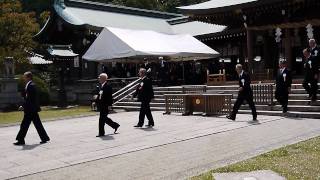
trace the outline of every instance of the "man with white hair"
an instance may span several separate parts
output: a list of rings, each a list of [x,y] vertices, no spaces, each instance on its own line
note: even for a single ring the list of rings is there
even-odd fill
[[[149,121],[147,127],[152,127],[154,126],[154,122],[153,117],[151,113],[150,104],[151,100],[154,98],[154,94],[152,86],[152,81],[146,76],[147,72],[148,71],[144,68],[141,68],[139,71],[139,75],[142,80],[142,81],[138,86],[136,91],[133,96],[134,97],[138,97],[138,101],[141,102],[140,114],[139,115],[139,120],[138,124],[133,127],[143,127],[145,117],[146,115]]]
[[[312,54],[308,49],[304,49],[303,52],[304,57],[305,59],[304,63],[305,73],[305,77],[303,82],[303,86],[309,95],[310,100],[311,98],[311,103],[315,102],[317,99],[318,84],[319,66],[319,62],[316,56],[312,56]]]
[[[311,56],[317,57],[316,58],[318,61],[320,57],[320,51],[319,47],[318,47],[315,39],[310,39],[309,42],[309,47],[308,49],[311,54]]]
[[[252,111],[253,121],[256,122],[257,120],[257,114],[255,105],[253,99],[253,92],[250,85],[251,83],[250,77],[249,74],[244,71],[241,64],[237,64],[236,67],[237,74],[239,75],[239,88],[238,97],[234,105],[233,110],[231,114],[226,117],[229,119],[235,121],[236,117],[236,113],[237,114],[239,109],[245,100],[246,100],[250,107]]]
[[[107,84],[108,75],[105,73],[103,73],[99,75],[98,79],[100,84],[99,91],[97,99],[99,112],[100,112],[99,123],[99,134],[95,137],[101,137],[105,135],[105,132],[104,125],[107,124],[114,129],[114,133],[116,134],[118,129],[120,126],[119,124],[113,121],[108,117],[109,111],[109,106],[112,106],[113,102],[112,95],[112,88],[111,86]]]

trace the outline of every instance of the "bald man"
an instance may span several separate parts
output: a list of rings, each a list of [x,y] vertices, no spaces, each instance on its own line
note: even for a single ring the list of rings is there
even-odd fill
[[[113,121],[108,117],[109,111],[109,106],[112,106],[113,102],[112,95],[112,88],[111,86],[107,84],[108,75],[105,73],[103,73],[99,75],[98,79],[100,84],[98,96],[97,100],[98,108],[100,113],[99,122],[99,134],[95,137],[100,137],[105,136],[105,128],[104,130],[105,123],[114,129],[114,133],[116,134],[118,129],[120,126],[119,124]]]
[[[226,117],[229,119],[235,121],[237,113],[244,101],[245,100],[246,100],[250,107],[252,111],[253,121],[256,122],[257,122],[257,114],[255,105],[253,99],[253,92],[250,85],[251,85],[251,82],[249,74],[244,71],[242,66],[241,64],[237,64],[236,67],[236,71],[239,77],[239,86],[238,97],[234,105],[233,110],[231,114]]]

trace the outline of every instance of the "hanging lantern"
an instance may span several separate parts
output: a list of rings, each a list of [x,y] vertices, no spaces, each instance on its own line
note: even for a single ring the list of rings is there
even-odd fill
[[[278,43],[280,43],[281,39],[282,31],[281,33],[281,28],[278,27],[276,30],[275,37],[276,35],[275,41]]]
[[[312,25],[310,24],[309,23],[306,27],[307,35],[309,39],[313,39],[314,37],[314,33],[313,32],[314,30]]]

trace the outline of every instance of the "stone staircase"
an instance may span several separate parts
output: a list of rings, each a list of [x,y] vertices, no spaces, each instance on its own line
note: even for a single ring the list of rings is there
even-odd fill
[[[310,106],[310,100],[308,100],[308,96],[303,88],[301,84],[293,84],[291,93],[289,96],[289,104],[288,108],[290,112],[285,115],[290,117],[305,118],[320,118],[320,99],[314,104]],[[155,99],[150,103],[152,111],[165,111],[165,103],[164,94],[182,94],[182,86],[176,86],[174,87],[154,87]],[[139,110],[140,103],[135,100],[131,99],[133,91],[125,97],[120,101],[114,103],[113,109],[123,109],[127,111],[135,111]],[[233,94],[232,102],[234,103],[237,97],[238,87],[237,85],[228,85],[224,86],[207,86],[207,93],[211,93],[215,94],[218,93]],[[274,106],[266,105],[256,105],[257,110],[260,115],[280,116],[283,115],[281,106],[277,102]],[[250,114],[251,111],[248,105],[243,105],[238,113],[243,113]],[[275,98],[273,102],[276,102]]]

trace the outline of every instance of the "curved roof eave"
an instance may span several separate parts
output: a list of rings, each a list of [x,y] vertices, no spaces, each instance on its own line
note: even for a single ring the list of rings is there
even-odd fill
[[[50,15],[49,17],[44,25],[38,33],[33,36],[33,38],[36,38],[40,36],[47,27],[51,19]]]
[[[85,23],[80,19],[75,16],[70,12],[68,10],[66,7],[62,7],[62,6],[58,4],[54,4],[54,8],[57,14],[67,22],[74,25],[85,25]]]

